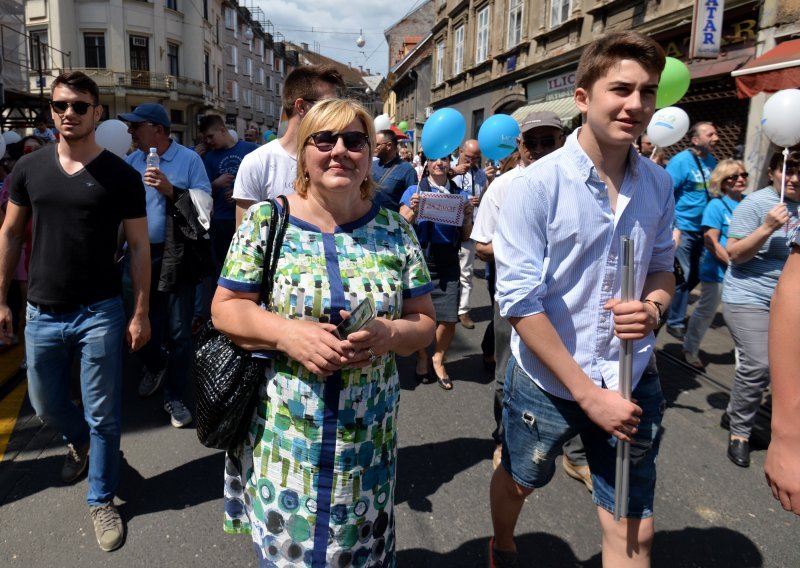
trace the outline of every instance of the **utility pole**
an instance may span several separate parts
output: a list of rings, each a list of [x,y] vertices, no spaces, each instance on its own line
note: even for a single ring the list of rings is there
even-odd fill
[[[43,62],[42,45],[38,34],[35,38],[36,43],[38,80],[40,100],[40,116],[45,118],[45,104],[43,90],[44,86],[43,67]]]

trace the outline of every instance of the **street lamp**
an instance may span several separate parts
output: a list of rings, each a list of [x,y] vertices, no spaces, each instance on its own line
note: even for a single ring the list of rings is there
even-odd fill
[[[363,30],[360,30],[360,32],[359,36],[356,40],[356,43],[357,47],[362,48],[365,44],[365,40],[363,36]]]

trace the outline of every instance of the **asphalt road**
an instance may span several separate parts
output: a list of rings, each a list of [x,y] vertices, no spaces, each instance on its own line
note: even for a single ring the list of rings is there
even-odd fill
[[[123,548],[106,554],[97,547],[85,502],[86,480],[64,487],[58,478],[65,451],[58,435],[38,423],[25,401],[0,471],[0,566],[52,566],[179,567],[256,566],[248,537],[227,535],[222,532],[222,453],[201,447],[192,428],[172,429],[158,397],[142,400],[137,397],[133,377],[126,382],[122,475],[118,503],[128,530]],[[761,422],[751,469],[736,468],[725,457],[727,434],[718,424],[727,399],[733,360],[730,341],[724,328],[709,331],[709,377],[699,377],[662,355],[658,359],[668,405],[658,466],[654,567],[800,567],[800,520],[782,510],[765,485],[762,469],[769,424]],[[488,487],[491,471],[493,378],[483,371],[479,344],[491,313],[484,283],[478,280],[475,291],[473,317],[479,325],[472,332],[459,327],[449,358],[449,373],[456,386],[450,393],[432,385],[415,385],[411,360],[402,360],[399,464],[396,500],[399,567],[461,568],[486,565],[486,550],[491,528],[488,506]],[[559,469],[551,485],[531,495],[521,515],[517,533],[524,566],[561,567],[601,567],[601,540],[595,510],[588,492]],[[665,353],[674,353],[677,346],[669,337],[659,339]]]

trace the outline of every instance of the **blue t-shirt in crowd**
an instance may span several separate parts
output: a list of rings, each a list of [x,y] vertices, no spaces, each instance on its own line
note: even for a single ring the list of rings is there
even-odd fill
[[[429,244],[446,244],[455,246],[459,243],[461,238],[459,227],[425,220],[420,220],[415,225],[416,231],[421,245],[425,247]],[[413,185],[406,190],[401,199],[400,203],[409,207],[412,195],[420,190],[417,185]],[[452,182],[448,182],[448,189],[451,194],[469,196],[468,193],[462,190]],[[434,186],[430,186],[431,192],[436,193],[441,192]]]
[[[418,180],[416,172],[411,164],[398,157],[383,164],[376,160],[372,162],[372,173],[374,181],[378,185],[374,199],[374,202],[381,206],[394,211],[399,211],[400,201],[405,191],[411,186],[417,184]]]
[[[708,201],[707,189],[711,174],[717,163],[717,159],[709,153],[703,158],[698,157],[691,149],[686,149],[672,158],[665,169],[671,176],[673,180],[675,207],[675,226],[681,230],[698,232],[702,230],[701,224],[704,211]],[[702,173],[698,165],[698,160],[702,166]]]
[[[740,264],[731,263],[725,274],[722,301],[729,304],[769,307],[774,290],[790,251],[788,239],[798,225],[798,203],[785,200],[790,218],[786,225],[775,230],[761,246],[753,258]],[[728,233],[729,238],[742,239],[753,233],[764,221],[768,212],[780,202],[780,197],[772,186],[768,186],[746,197],[734,211]]]
[[[702,225],[704,230],[708,228],[720,230],[719,241],[720,245],[725,248],[728,238],[728,228],[731,221],[733,210],[738,206],[740,202],[723,195],[710,201],[703,214]],[[725,271],[727,266],[721,263],[708,249],[704,249],[699,272],[700,282],[723,282]]]
[[[209,180],[212,182],[223,174],[230,174],[236,177],[244,156],[257,149],[258,145],[250,142],[242,141],[237,141],[235,145],[228,149],[212,150],[205,153],[203,160]],[[213,189],[213,220],[230,220],[235,218],[235,202],[226,198],[226,193],[233,190],[233,180],[229,188]]]

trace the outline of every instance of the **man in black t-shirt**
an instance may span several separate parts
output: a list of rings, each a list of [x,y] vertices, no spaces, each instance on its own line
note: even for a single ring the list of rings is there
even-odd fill
[[[33,239],[29,275],[29,289],[25,331],[30,399],[41,419],[62,433],[69,450],[61,475],[65,483],[77,480],[88,467],[88,502],[99,546],[107,552],[122,545],[123,525],[113,501],[119,481],[123,336],[133,352],[150,340],[150,325],[148,320],[150,265],[144,189],[140,176],[128,164],[95,143],[95,126],[103,112],[96,83],[81,72],[69,72],[56,78],[52,86],[52,117],[61,134],[58,144],[21,158],[15,167],[5,222],[0,229],[0,334],[7,337],[11,332],[11,314],[6,301],[9,282],[18,259],[27,221],[33,218]],[[123,225],[134,270],[134,314],[126,325],[121,297],[121,277],[114,263],[119,225]],[[82,412],[70,401],[69,378],[74,356],[81,358]]]

